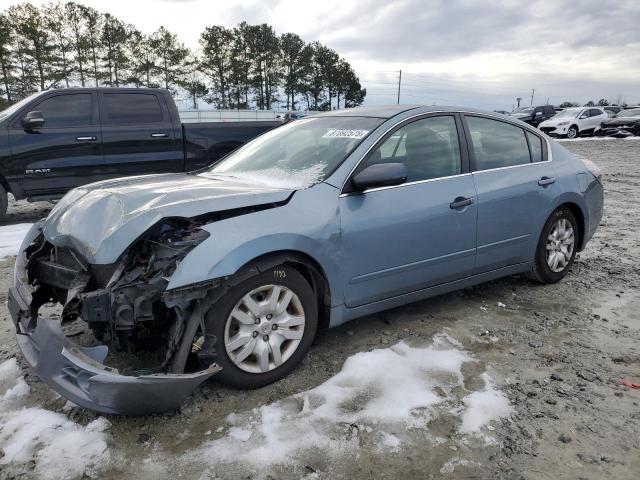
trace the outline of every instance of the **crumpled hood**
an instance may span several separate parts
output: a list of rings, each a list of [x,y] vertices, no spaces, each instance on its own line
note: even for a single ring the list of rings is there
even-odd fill
[[[101,264],[114,263],[130,244],[161,219],[169,217],[193,217],[207,213],[283,201],[287,199],[295,190],[286,188],[277,188],[246,179],[239,179],[228,176],[213,176],[181,173],[139,176],[104,181],[73,189],[56,205],[44,223],[43,232],[48,241],[55,245],[72,248],[90,263]]]

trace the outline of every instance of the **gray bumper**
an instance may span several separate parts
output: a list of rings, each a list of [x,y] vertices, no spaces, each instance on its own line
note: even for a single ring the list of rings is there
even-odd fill
[[[31,296],[29,290],[20,280],[25,275],[20,269],[24,267],[24,256],[19,252],[16,264],[16,285],[8,291],[8,307],[16,328],[17,342],[25,358],[40,379],[59,394],[77,404],[88,409],[107,414],[140,415],[175,410],[195,388],[220,370],[215,363],[206,370],[190,374],[158,374],[135,376],[120,375],[118,371],[103,364],[108,352],[106,345],[88,348],[77,346],[66,338],[57,321],[39,318],[34,328],[31,318],[30,308]]]

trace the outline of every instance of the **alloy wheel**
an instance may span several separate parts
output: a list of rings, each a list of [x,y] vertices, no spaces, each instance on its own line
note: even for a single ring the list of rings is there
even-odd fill
[[[224,340],[225,349],[230,359],[238,368],[251,373],[264,373],[275,369],[288,360],[297,349],[303,336],[305,325],[305,312],[299,297],[290,288],[273,284],[259,287],[246,294],[236,303],[229,316],[225,325]]]
[[[546,249],[546,256],[547,264],[552,271],[558,273],[563,271],[569,263],[573,254],[575,243],[575,237],[573,228],[570,222],[565,218],[559,218],[553,225],[547,238]]]

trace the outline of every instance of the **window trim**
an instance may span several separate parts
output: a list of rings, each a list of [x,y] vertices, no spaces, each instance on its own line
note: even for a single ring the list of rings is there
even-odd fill
[[[340,197],[350,195],[366,193],[393,188],[408,186],[450,178],[465,176],[470,174],[469,154],[465,140],[463,127],[460,112],[454,111],[438,111],[436,112],[427,112],[414,115],[404,119],[388,128],[380,137],[362,156],[351,171],[342,186],[341,190]],[[459,174],[452,175],[403,183],[398,185],[372,188],[359,192],[353,191],[350,187],[350,181],[355,175],[361,171],[365,163],[384,142],[400,129],[409,124],[428,118],[443,116],[450,116],[454,118],[457,133],[460,156],[460,164],[461,170]]]
[[[157,126],[166,124],[168,120],[165,110],[164,97],[153,92],[144,91],[142,88],[140,92],[101,92],[100,97],[100,107],[101,125],[104,127],[139,126]],[[118,123],[109,123],[108,121],[107,102],[105,97],[108,95],[145,95],[154,96],[160,108],[161,118],[158,122],[140,122]]]
[[[74,95],[90,95],[91,99],[91,120],[89,124],[83,125],[48,127],[46,125],[46,117],[45,120],[45,125],[37,130],[45,130],[72,129],[96,127],[100,127],[100,121],[98,113],[98,103],[95,92],[89,91],[77,91],[73,92],[57,91],[57,92],[44,96],[36,104],[31,106],[27,105],[22,109],[15,113],[15,117],[11,124],[11,129],[24,130],[22,120],[27,113],[33,111],[38,111],[38,107],[44,102],[56,97]]]
[[[497,117],[479,113],[469,112],[462,112],[463,123],[468,150],[470,166],[470,172],[474,174],[515,168],[534,165],[544,163],[551,162],[550,147],[548,140],[532,130]],[[521,164],[480,170],[477,167],[470,130],[467,121],[467,117],[477,117],[504,123],[513,127],[521,129],[525,137],[529,151],[529,162]],[[542,140],[543,152],[543,160],[539,162],[534,162],[526,133],[526,131],[538,137]]]

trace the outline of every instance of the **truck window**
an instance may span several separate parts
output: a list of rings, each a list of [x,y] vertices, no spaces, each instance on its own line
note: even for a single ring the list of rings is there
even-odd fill
[[[72,94],[58,95],[44,100],[32,108],[33,111],[41,111],[45,120],[44,128],[57,128],[74,127],[92,124],[92,95],[88,93]]]
[[[106,117],[103,124],[120,125],[145,124],[161,123],[163,118],[161,106],[156,95],[141,93],[120,93],[116,94],[108,93],[104,94]]]

